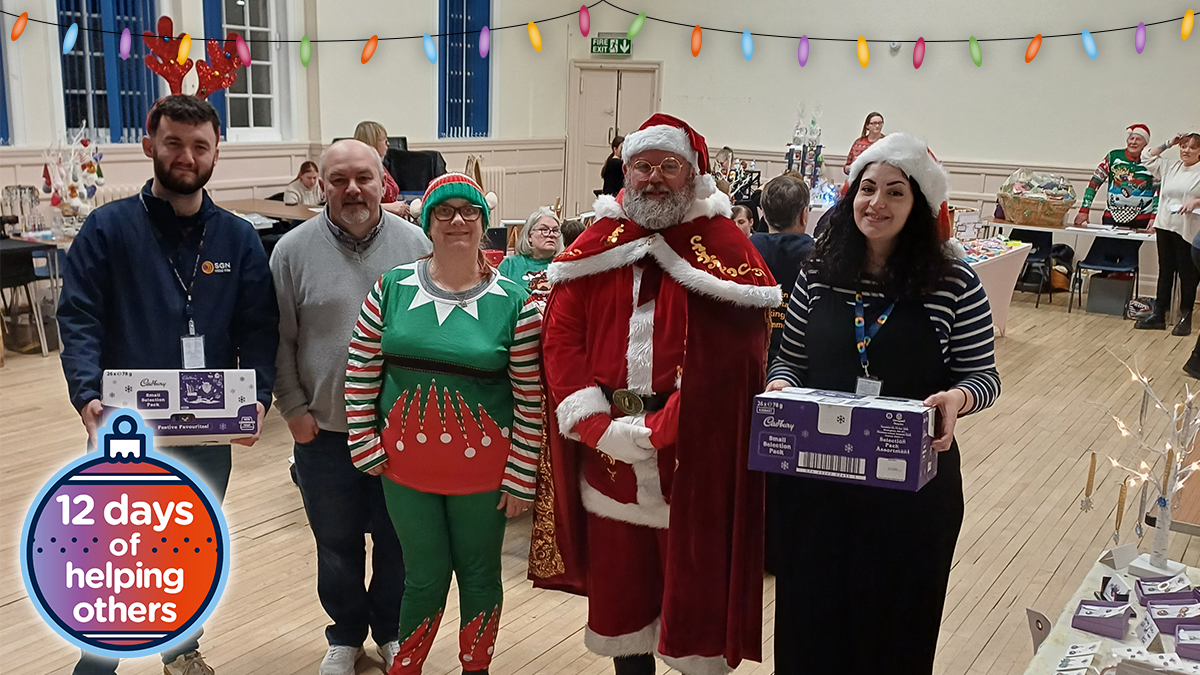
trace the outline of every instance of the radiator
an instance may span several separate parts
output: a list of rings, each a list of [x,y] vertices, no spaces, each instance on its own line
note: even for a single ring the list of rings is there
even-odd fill
[[[503,208],[503,192],[505,176],[505,169],[502,167],[493,167],[481,166],[482,183],[481,187],[485,193],[492,192],[496,193],[497,205],[493,212],[492,221],[498,223],[504,213]]]

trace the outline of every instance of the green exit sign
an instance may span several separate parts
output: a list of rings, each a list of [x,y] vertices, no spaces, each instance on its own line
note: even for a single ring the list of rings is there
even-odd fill
[[[632,40],[624,37],[602,37],[591,38],[591,54],[609,55],[628,56],[632,54]]]

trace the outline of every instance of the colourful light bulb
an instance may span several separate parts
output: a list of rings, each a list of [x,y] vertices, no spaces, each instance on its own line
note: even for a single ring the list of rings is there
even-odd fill
[[[306,68],[309,64],[311,56],[311,43],[308,35],[303,35],[300,45],[300,57],[302,64]]]
[[[1139,24],[1135,33],[1135,48],[1138,54],[1142,53],[1146,44],[1146,28],[1144,23],[1139,23]]]
[[[1194,26],[1194,10],[1190,9],[1185,14],[1181,26],[1181,38],[1186,41],[1189,38]]]
[[[241,35],[237,35],[235,45],[239,60],[246,66],[251,65],[251,53],[247,44]]]
[[[590,12],[587,6],[583,5],[580,9],[579,14],[579,25],[581,32],[584,37],[587,37],[590,31],[591,23]]]
[[[189,34],[184,33],[179,41],[179,46],[176,60],[178,64],[182,64],[188,60],[191,47],[191,39]]]
[[[809,41],[806,35],[805,35],[800,38],[797,55],[799,64],[802,68],[807,64],[810,53]]]
[[[691,52],[693,57],[697,57],[701,50],[703,38],[702,30],[700,26],[696,25],[693,30],[691,38]]]
[[[1025,55],[1025,62],[1029,63],[1036,58],[1042,44],[1043,38],[1042,34],[1039,34],[1032,38],[1027,48]]]
[[[980,68],[982,61],[982,54],[981,47],[977,39],[972,35],[969,40],[969,49],[971,57],[976,66]]]
[[[915,45],[913,55],[913,64],[915,69],[919,69],[923,62],[925,55],[925,50],[926,50],[924,38],[920,37]]]
[[[752,59],[754,48],[753,41],[753,37],[749,30],[744,30],[742,37],[742,49],[744,58],[748,61]]]
[[[14,41],[18,39],[22,34],[28,22],[28,12],[23,12],[15,22],[10,35],[11,40]]]
[[[530,21],[527,27],[529,39],[532,46],[539,53],[542,51],[543,43],[541,34],[539,29],[534,22]]]
[[[627,32],[627,39],[633,40],[645,24],[647,16],[645,12],[641,12],[633,20]]]
[[[122,33],[119,44],[119,57],[123,60],[127,60],[130,55],[132,40],[131,32],[129,28],[125,28]]]
[[[860,36],[857,41],[857,55],[860,65],[864,68],[868,67],[870,58],[869,49],[867,42],[863,36]]]
[[[373,35],[367,42],[364,47],[361,57],[361,63],[365,65],[373,56],[376,50],[378,43],[378,35]]]
[[[479,42],[478,46],[480,57],[486,59],[490,51],[491,41],[491,32],[488,26],[484,26],[480,32]]]
[[[1097,56],[1097,48],[1093,35],[1087,30],[1083,30],[1081,37],[1085,51],[1091,60],[1096,60]]]
[[[429,33],[423,33],[422,42],[425,55],[431,64],[436,63],[437,55],[436,43]]]
[[[65,54],[69,53],[73,48],[77,39],[79,30],[77,23],[72,23],[67,30],[64,36],[62,44],[62,53]]]

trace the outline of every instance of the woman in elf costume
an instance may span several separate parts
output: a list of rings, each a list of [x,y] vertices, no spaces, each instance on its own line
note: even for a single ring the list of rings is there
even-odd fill
[[[463,174],[447,174],[431,182],[424,197],[419,221],[433,243],[433,256],[385,272],[367,297],[350,343],[346,390],[352,460],[360,470],[389,478],[383,482],[388,509],[405,553],[406,580],[400,618],[401,649],[388,670],[389,675],[420,673],[442,618],[452,574],[457,577],[460,597],[460,659],[464,672],[486,673],[493,653],[502,603],[501,554],[506,519],[527,511],[533,497],[542,429],[539,345],[541,318],[523,285],[501,277],[484,259],[479,245],[490,216],[480,186]]]

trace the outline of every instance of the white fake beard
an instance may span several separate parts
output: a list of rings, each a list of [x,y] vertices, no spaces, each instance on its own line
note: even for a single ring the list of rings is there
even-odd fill
[[[647,230],[662,230],[680,224],[695,197],[694,187],[689,179],[679,191],[669,192],[665,198],[654,200],[645,197],[645,190],[639,192],[627,185],[623,203],[623,211],[634,222]]]

